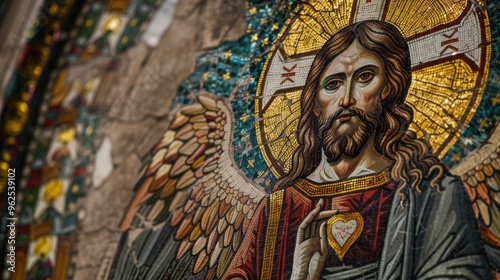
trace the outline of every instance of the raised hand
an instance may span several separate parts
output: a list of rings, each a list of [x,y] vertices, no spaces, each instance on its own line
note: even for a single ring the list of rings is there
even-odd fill
[[[291,279],[298,280],[309,279],[307,280],[320,279],[321,273],[324,267],[325,261],[328,254],[327,232],[325,219],[330,217],[337,213],[337,210],[332,210],[320,212],[324,202],[322,198],[314,209],[307,215],[300,225],[298,230],[294,254],[292,275]]]

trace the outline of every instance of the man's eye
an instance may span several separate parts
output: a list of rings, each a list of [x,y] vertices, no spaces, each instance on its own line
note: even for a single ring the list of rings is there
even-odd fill
[[[361,83],[366,83],[370,81],[374,78],[374,74],[370,72],[364,72],[359,75],[356,80]]]
[[[335,90],[339,88],[343,83],[343,81],[339,80],[329,80],[325,85],[325,89],[328,90]]]

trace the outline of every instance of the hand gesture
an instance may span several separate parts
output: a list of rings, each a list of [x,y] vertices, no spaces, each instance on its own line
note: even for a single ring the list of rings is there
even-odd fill
[[[298,280],[309,279],[307,280],[320,279],[321,274],[324,267],[325,261],[328,254],[327,234],[326,229],[326,223],[325,219],[330,217],[337,213],[337,210],[332,210],[320,212],[320,211],[323,206],[323,199],[321,199],[314,209],[307,215],[300,225],[298,230],[294,254],[292,275],[291,279]]]

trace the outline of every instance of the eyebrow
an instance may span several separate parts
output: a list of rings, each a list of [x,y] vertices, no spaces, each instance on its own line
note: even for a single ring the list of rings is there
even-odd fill
[[[339,78],[344,79],[346,78],[346,74],[343,72],[339,73],[335,73],[328,76],[324,78],[322,82],[322,86],[324,86],[326,82],[334,78]],[[373,69],[373,68],[378,70],[381,69],[377,66],[373,64],[367,64],[355,70],[353,77],[354,76],[355,76],[361,72],[362,72],[368,69]]]
[[[356,76],[361,72],[362,72],[368,69],[374,69],[379,70],[381,69],[377,66],[372,64],[367,64],[369,65],[365,65],[356,70],[355,69],[354,76]]]

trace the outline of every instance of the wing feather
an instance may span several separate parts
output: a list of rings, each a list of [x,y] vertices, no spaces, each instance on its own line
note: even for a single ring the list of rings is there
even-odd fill
[[[222,247],[218,246],[217,242],[212,245],[214,246],[209,247],[208,246],[209,250],[207,250],[210,255],[210,261],[209,265],[210,267],[214,267],[222,251]]]
[[[179,259],[187,253],[192,248],[193,244],[193,243],[186,239],[182,241],[178,249],[176,256],[177,259]]]
[[[183,210],[182,208],[179,208],[175,210],[172,216],[171,223],[172,226],[178,226],[183,220],[184,215]]]
[[[173,199],[170,204],[168,211],[171,213],[172,212],[176,209],[182,205],[182,204],[186,199],[188,192],[188,190],[182,190],[176,192]]]
[[[207,238],[203,236],[199,236],[199,238],[192,239],[195,241],[193,246],[192,253],[196,255],[197,254],[199,254],[202,250],[206,248]]]
[[[187,115],[180,112],[176,115],[170,126],[170,131],[172,131],[176,130],[181,127],[185,126],[187,124],[187,126],[191,126],[190,125],[186,123],[188,122],[189,119]],[[166,141],[167,145],[169,142],[170,144],[173,139],[171,139],[171,140],[167,142]],[[164,137],[169,134],[168,133],[168,132],[167,132]]]
[[[203,267],[204,268],[208,261],[208,256],[205,251],[202,250],[198,255],[198,257],[194,267],[193,272],[196,274],[202,271]]]
[[[155,220],[160,214],[164,208],[165,204],[165,201],[163,200],[157,200],[149,212],[147,216],[147,220]]]

